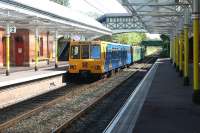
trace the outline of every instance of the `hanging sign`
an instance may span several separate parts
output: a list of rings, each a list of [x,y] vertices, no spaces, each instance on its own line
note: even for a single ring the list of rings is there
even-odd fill
[[[9,30],[11,34],[12,33],[16,33],[16,27],[14,26],[10,26]]]

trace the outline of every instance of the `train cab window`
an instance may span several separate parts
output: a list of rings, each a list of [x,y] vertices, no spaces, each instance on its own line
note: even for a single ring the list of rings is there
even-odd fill
[[[81,58],[84,59],[89,59],[89,45],[82,45],[81,48]]]
[[[71,58],[74,59],[80,59],[80,46],[71,46]]]
[[[90,55],[91,53],[90,58],[95,59],[100,59],[101,55],[101,50],[99,45],[91,45],[90,48]]]

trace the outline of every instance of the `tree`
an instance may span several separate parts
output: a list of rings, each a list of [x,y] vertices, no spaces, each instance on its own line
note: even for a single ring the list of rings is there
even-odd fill
[[[170,53],[169,54],[170,48],[170,41],[169,36],[163,34],[161,35],[160,36],[161,40],[162,38],[163,44],[163,51],[162,55],[165,56],[167,56],[168,57]]]
[[[69,0],[50,0],[52,1],[65,6],[69,6]]]
[[[145,33],[139,33],[133,32],[131,33],[126,33],[116,34],[110,37],[105,37],[101,38],[102,40],[115,42],[127,44],[134,45],[138,45],[139,43],[147,38]]]

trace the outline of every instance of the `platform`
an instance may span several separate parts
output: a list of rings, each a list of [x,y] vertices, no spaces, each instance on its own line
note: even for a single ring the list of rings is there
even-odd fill
[[[31,98],[48,92],[57,89],[66,85],[64,81],[63,76],[66,72],[67,71],[66,67],[61,67],[63,68],[56,68],[58,69],[52,68],[47,68],[39,69],[39,70],[35,72],[34,70],[22,71],[16,72],[11,74],[10,76],[0,75],[0,109],[1,109],[14,104]]]
[[[34,70],[34,67],[30,67],[26,66],[28,67],[22,66],[11,66],[10,69],[10,73],[13,73],[23,71]],[[51,62],[48,64],[43,64],[38,66],[38,69],[44,70],[45,69],[51,69],[55,68],[55,62]],[[58,64],[59,69],[61,67],[67,67],[69,66],[68,61],[59,61]],[[0,76],[4,74],[4,76],[6,72],[6,68],[4,67],[0,67]]]
[[[66,73],[66,70],[61,70],[57,69],[59,70],[53,69],[43,69],[45,70],[40,70],[36,72],[33,70],[24,71],[16,72],[9,76],[0,76],[0,88],[7,87],[5,86],[10,86],[16,84],[20,84],[22,83],[40,79],[49,77],[59,75]]]
[[[159,65],[153,81],[148,94],[141,111],[133,132],[136,133],[147,133],[145,132],[152,133],[199,133],[200,131],[199,125],[200,117],[200,106],[192,103],[192,86],[187,87],[183,86],[183,79],[179,77],[177,73],[168,60],[163,60]]]
[[[158,59],[151,68],[140,83],[136,88],[116,115],[104,131],[104,133],[148,133],[199,133],[200,131],[199,125],[200,117],[200,105],[195,105],[192,101],[192,85],[188,86],[183,86],[183,80],[176,71],[176,70],[172,65],[169,60],[170,59]],[[190,66],[190,81],[192,78],[192,66]]]

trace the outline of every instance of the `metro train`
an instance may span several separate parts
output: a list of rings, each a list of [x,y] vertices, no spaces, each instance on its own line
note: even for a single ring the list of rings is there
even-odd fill
[[[144,48],[139,46],[133,46],[124,44],[114,43],[102,41],[73,41],[70,43],[69,62],[69,67],[68,72],[71,74],[77,74],[86,75],[90,74],[95,75],[109,74],[114,70],[118,70],[116,69],[127,67],[131,65],[132,63],[143,59],[144,57]]]

